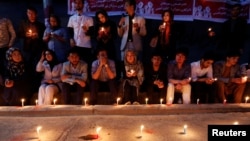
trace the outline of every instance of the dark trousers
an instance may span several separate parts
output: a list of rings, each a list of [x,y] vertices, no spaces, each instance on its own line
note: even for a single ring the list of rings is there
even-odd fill
[[[81,105],[83,100],[83,98],[85,87],[81,87],[80,85],[75,83],[72,85],[71,85],[68,83],[62,83],[62,103],[65,104]]]
[[[25,100],[24,105],[28,105],[33,103],[30,101],[32,96],[31,90],[28,83],[24,81],[15,81],[14,84],[14,86],[10,88],[4,87],[3,94],[3,99],[5,104],[3,105],[10,106],[21,106],[21,99],[24,98]]]
[[[215,97],[214,86],[213,84],[209,85],[211,84],[207,84],[204,82],[192,82],[191,84],[192,88],[191,101],[193,103],[197,103],[197,99],[199,99],[200,103],[214,103],[215,101]]]
[[[160,103],[160,99],[162,98],[165,99],[166,97],[166,87],[162,88],[158,88],[155,84],[155,86],[147,86],[147,92],[148,104],[158,104]]]
[[[242,102],[242,98],[244,90],[246,85],[245,83],[243,84],[229,83],[225,83],[221,81],[218,81],[214,82],[215,86],[216,94],[217,92],[218,102],[222,103],[225,99],[229,102],[236,103],[240,103]],[[232,95],[232,99],[230,102],[227,98],[231,95]]]
[[[91,104],[93,105],[97,103],[97,96],[100,86],[104,86],[108,85],[111,95],[111,101],[114,102],[115,102],[115,98],[117,95],[116,83],[115,79],[108,80],[107,82],[103,82],[98,80],[93,80],[92,78],[91,82],[90,89]]]
[[[129,101],[132,103],[136,101],[138,102],[138,98],[137,93],[138,90],[137,87],[131,85],[127,82],[125,82],[123,92],[124,92],[123,103],[125,103]]]
[[[4,48],[0,48],[0,75],[3,75],[4,73],[5,68],[6,64],[6,52],[8,49],[8,47],[2,47]]]

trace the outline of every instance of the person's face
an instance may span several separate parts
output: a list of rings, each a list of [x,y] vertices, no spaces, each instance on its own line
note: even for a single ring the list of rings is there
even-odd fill
[[[20,52],[18,51],[14,51],[11,56],[13,61],[17,63],[21,62],[22,61],[22,57]]]
[[[33,11],[28,9],[27,12],[27,16],[30,22],[35,22],[36,20],[37,14]]]
[[[170,13],[169,12],[165,12],[163,18],[164,23],[165,22],[169,22],[170,20]]]
[[[215,61],[211,60],[202,60],[202,64],[201,62],[202,68],[206,68],[210,67],[213,63]]]
[[[183,64],[186,59],[186,56],[184,55],[185,54],[180,53],[176,54],[176,55],[175,59],[178,64]]]
[[[108,57],[107,52],[105,51],[101,51],[99,52],[97,57],[99,58],[97,59],[107,59]]]
[[[240,7],[233,7],[231,11],[231,16],[234,17],[238,17],[240,13]]]
[[[75,5],[75,10],[80,11],[83,9],[83,4],[82,0],[76,0],[74,1]]]
[[[49,21],[50,19],[50,24],[53,28],[54,27],[58,26],[58,22],[57,22],[56,18],[52,17],[50,17]]]
[[[129,4],[128,2],[125,2],[125,11],[130,15],[134,14],[134,6]]]
[[[99,13],[101,14],[98,14],[98,18],[101,23],[105,23],[107,19],[106,18],[103,14]]]
[[[80,60],[80,58],[78,54],[76,53],[70,53],[68,57],[68,61],[69,60],[71,64],[76,65],[77,65]]]
[[[47,61],[52,61],[53,59],[53,58],[52,54],[48,51],[45,52],[45,57]]]
[[[159,66],[161,64],[162,60],[160,56],[153,56],[151,60],[154,66]]]
[[[131,51],[127,52],[126,57],[127,62],[129,63],[133,63],[135,60],[136,55],[135,54],[134,52],[129,52]]]
[[[237,56],[233,57],[227,57],[227,63],[231,65],[234,65],[238,62],[239,58],[240,57]]]

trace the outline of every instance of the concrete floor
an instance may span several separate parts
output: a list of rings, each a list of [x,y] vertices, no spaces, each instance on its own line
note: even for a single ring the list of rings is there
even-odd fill
[[[105,105],[85,106],[67,105],[35,106],[13,107],[0,107],[0,137],[1,141],[37,141],[40,139],[40,141],[82,141],[86,140],[107,141],[207,141],[207,126],[212,124],[219,125],[233,125],[236,121],[241,125],[250,125],[250,104],[211,104],[199,104],[201,105],[192,104],[188,105],[176,104],[170,106],[157,104],[153,105]],[[90,139],[90,137],[97,137],[88,135],[96,135],[96,128],[101,127],[98,139]],[[183,135],[183,127],[186,123],[187,127],[187,133]],[[40,126],[43,128],[39,131],[39,139],[38,138],[37,127]],[[144,127],[141,133],[141,125],[145,126]]]

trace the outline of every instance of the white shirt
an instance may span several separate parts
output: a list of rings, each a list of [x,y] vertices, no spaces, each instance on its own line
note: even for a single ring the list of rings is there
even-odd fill
[[[76,43],[76,46],[80,47],[91,48],[91,43],[90,36],[87,36],[84,31],[82,27],[83,25],[84,27],[84,25],[88,27],[93,26],[93,19],[90,17],[83,15],[79,16],[76,14],[74,15],[72,15],[69,19],[69,21],[67,27],[69,27],[73,28],[74,32],[74,39]]]
[[[213,74],[212,65],[207,68],[205,68],[201,69],[200,63],[200,59],[199,61],[193,62],[191,64],[191,73],[192,81],[197,81],[198,77],[200,77],[206,75],[207,78],[213,78]]]

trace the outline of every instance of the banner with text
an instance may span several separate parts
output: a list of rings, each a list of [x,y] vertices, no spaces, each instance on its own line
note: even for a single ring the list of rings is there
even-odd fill
[[[250,10],[249,6],[250,0],[160,0],[137,0],[136,13],[148,19],[155,19],[160,20],[162,11],[166,9],[172,9],[175,14],[175,20],[191,21],[195,19],[197,20],[201,20],[218,22],[222,22],[226,20],[230,14],[229,10],[229,6],[233,4],[240,3],[242,6],[241,16],[249,20],[250,18]],[[87,15],[94,16],[96,11],[100,9],[105,9],[110,16],[115,15],[121,15],[125,13],[124,6],[124,0],[85,0],[85,2],[83,10]],[[75,13],[74,4],[73,0],[68,0],[68,14],[71,15]]]

